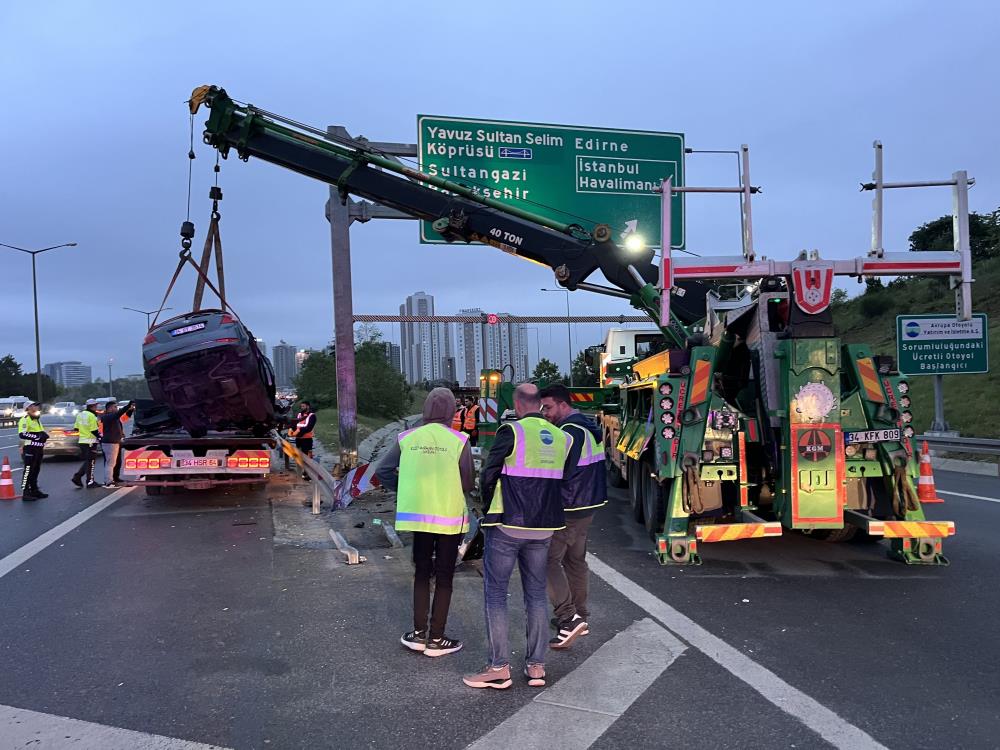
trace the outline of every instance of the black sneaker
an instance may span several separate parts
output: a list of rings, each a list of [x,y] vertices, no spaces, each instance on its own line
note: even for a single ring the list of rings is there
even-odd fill
[[[50,496],[46,493],[42,492],[41,490],[36,489],[32,491],[36,498],[40,499],[44,499]]]
[[[88,489],[101,487],[101,485],[97,482],[93,480],[91,480],[86,483],[85,487]]]
[[[22,501],[33,501],[39,499],[37,495],[30,490],[23,490],[21,497]]]
[[[424,655],[430,657],[437,657],[453,653],[462,649],[463,645],[461,641],[455,640],[445,637],[441,637],[428,640],[424,651]]]
[[[426,631],[412,631],[403,635],[400,639],[401,644],[413,651],[420,652],[425,652],[427,645],[427,635]]]
[[[81,478],[75,475],[71,477],[71,482],[79,488],[83,488],[83,484]]]
[[[574,615],[573,619],[560,625],[556,635],[549,642],[550,647],[554,649],[561,649],[568,648],[577,637],[583,634],[583,631],[587,630],[587,623],[578,615]]]
[[[557,617],[551,617],[550,622],[551,626],[559,631],[561,623]],[[589,635],[589,623],[584,626],[584,629],[578,634],[582,636]],[[574,615],[574,619],[582,617],[579,615]]]

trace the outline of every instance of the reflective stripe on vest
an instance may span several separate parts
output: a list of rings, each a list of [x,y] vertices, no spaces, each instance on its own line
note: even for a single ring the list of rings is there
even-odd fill
[[[18,434],[27,433],[40,433],[45,430],[39,419],[33,418],[29,415],[26,415],[19,420],[17,428]],[[44,442],[37,439],[30,440],[21,438],[21,446],[41,447],[44,446]]]
[[[100,430],[100,423],[96,415],[89,410],[85,409],[76,416],[74,426],[78,431],[79,435],[78,442],[81,444],[95,444],[97,441],[97,435]]]
[[[566,433],[539,417],[527,417],[507,424],[514,434],[514,448],[506,458],[487,513],[480,525],[487,526],[499,525],[525,529],[554,530],[565,528],[560,492],[564,466],[573,438]]]
[[[478,428],[478,422],[477,413],[479,408],[478,405],[473,405],[466,408],[464,418],[464,423],[463,425],[465,430],[474,430]]]
[[[582,429],[585,435],[585,439],[577,465],[580,466],[587,466],[605,460],[603,443],[597,440],[591,431],[586,429]]]
[[[400,454],[396,520],[396,530],[449,534],[461,534],[468,530],[468,518],[458,462],[469,436],[437,423],[431,423],[402,433],[398,437]]]
[[[502,473],[513,476],[555,479],[561,479],[563,475],[563,464],[573,438],[557,428],[550,425],[537,429],[537,440],[528,440],[521,420],[511,423],[515,438],[515,449],[505,461]],[[540,446],[553,444],[561,440],[561,445],[553,448],[551,457],[543,456]],[[546,434],[551,437],[552,442],[544,443]],[[529,457],[529,443],[531,444]]]

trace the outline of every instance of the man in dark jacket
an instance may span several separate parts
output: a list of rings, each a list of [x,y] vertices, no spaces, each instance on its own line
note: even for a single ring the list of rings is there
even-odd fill
[[[301,401],[300,410],[297,415],[295,424],[288,432],[288,436],[293,439],[297,449],[300,453],[311,458],[313,457],[313,450],[314,434],[317,418],[308,401]],[[308,475],[304,470],[302,474],[303,479],[310,480]]]
[[[98,417],[101,425],[101,445],[105,461],[105,479],[104,488],[116,488],[120,479],[120,449],[122,440],[124,436],[124,425],[132,415],[134,411],[134,402],[129,401],[123,409],[119,409],[116,401],[108,401],[105,406],[105,412]]]
[[[562,499],[567,527],[554,533],[548,552],[547,592],[554,611],[553,623],[558,632],[549,642],[552,649],[568,648],[577,637],[589,634],[587,597],[589,589],[589,571],[586,561],[587,536],[595,510],[607,503],[606,474],[601,430],[593,421],[573,408],[569,391],[564,385],[556,384],[541,390],[541,410],[545,418],[571,436],[573,440],[567,464],[569,473],[562,485]]]

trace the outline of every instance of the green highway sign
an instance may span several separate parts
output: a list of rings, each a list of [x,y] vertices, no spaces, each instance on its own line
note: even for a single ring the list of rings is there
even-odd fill
[[[952,315],[905,315],[897,316],[897,362],[900,373],[911,375],[932,375],[984,373],[988,372],[988,323],[986,314],[975,314],[969,321],[961,321]]]
[[[684,134],[457,118],[418,115],[418,145],[421,171],[465,184],[486,197],[503,201],[562,223],[579,225],[590,232],[596,224],[609,224],[615,242],[622,242],[626,233],[635,232],[650,246],[660,247],[661,198],[658,191],[662,180],[672,176],[674,186],[684,186]],[[684,203],[682,194],[673,196],[673,248],[684,248]],[[424,243],[444,243],[428,222],[420,222],[420,241]]]

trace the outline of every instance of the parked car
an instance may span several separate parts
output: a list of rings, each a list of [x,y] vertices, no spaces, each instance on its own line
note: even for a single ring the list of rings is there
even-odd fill
[[[80,408],[75,402],[69,401],[65,401],[63,402],[57,402],[52,405],[49,410],[48,413],[55,416],[74,416],[79,413]]]
[[[203,436],[210,430],[250,430],[263,435],[276,424],[275,388],[274,373],[270,361],[261,353],[251,332],[237,317],[221,310],[202,310],[178,316],[159,324],[149,331],[143,342],[143,356],[145,376],[153,399],[169,407],[193,437]]]
[[[68,456],[75,457],[79,455],[78,432],[74,426],[75,418],[72,414],[60,415],[49,414],[42,417],[42,424],[49,436],[43,450],[43,457]]]

